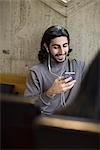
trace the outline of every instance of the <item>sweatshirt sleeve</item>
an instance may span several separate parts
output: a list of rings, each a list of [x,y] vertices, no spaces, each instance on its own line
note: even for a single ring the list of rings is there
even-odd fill
[[[25,97],[30,97],[32,98],[32,102],[39,106],[41,109],[46,109],[44,108],[48,106],[52,103],[51,102],[54,98],[55,97],[50,97],[45,94],[45,90],[43,93],[42,85],[42,81],[39,81],[42,79],[38,79],[36,72],[32,71],[31,70],[26,81],[26,86],[24,94]]]

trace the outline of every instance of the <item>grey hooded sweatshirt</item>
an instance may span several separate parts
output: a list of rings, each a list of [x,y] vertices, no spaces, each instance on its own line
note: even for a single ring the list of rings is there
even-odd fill
[[[30,69],[29,75],[26,81],[26,88],[24,94],[25,96],[33,98],[32,99],[33,103],[34,103],[39,106],[43,115],[51,115],[58,109],[62,107],[66,107],[67,110],[67,108],[74,100],[79,90],[80,85],[81,81],[82,81],[85,63],[75,59],[71,60],[67,59],[63,62],[59,63],[53,60],[52,62],[51,60],[51,72],[48,68],[47,62],[38,64],[34,66]],[[45,94],[45,93],[49,87],[50,88],[52,84],[57,77],[62,75],[66,72],[70,72],[68,71],[74,71],[75,73],[75,78],[76,82],[73,88],[72,89],[62,93],[58,94],[57,93],[54,97],[50,97]]]

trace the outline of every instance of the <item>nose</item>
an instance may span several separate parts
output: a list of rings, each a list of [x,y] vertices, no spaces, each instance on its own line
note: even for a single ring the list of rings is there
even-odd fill
[[[61,54],[64,54],[65,51],[63,47],[59,47],[61,48],[59,49]]]

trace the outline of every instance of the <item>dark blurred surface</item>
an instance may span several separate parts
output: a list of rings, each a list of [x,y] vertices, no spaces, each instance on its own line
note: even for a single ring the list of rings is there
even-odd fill
[[[32,148],[32,149],[36,147],[35,130],[34,121],[36,117],[40,115],[40,109],[29,102],[28,104],[28,98],[27,100],[22,97],[18,97],[9,95],[1,95],[0,97],[1,115],[1,149],[28,149]]]
[[[0,86],[0,93],[4,93],[9,94],[13,93],[14,85],[12,84],[5,84],[1,83]]]
[[[70,117],[61,118],[61,115],[58,119],[57,118],[49,118],[51,117],[40,119],[37,124],[37,129],[36,136],[38,144],[38,148],[43,149],[49,149],[68,150],[99,150],[100,148],[100,129],[94,130],[95,127],[95,129],[99,127],[100,127],[100,125],[96,122],[91,121],[83,120],[80,118],[73,117],[73,119]]]

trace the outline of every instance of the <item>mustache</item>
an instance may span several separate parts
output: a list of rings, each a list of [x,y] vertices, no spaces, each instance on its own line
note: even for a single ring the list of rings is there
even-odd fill
[[[62,53],[55,54],[55,56],[67,55],[66,51],[63,55]]]

